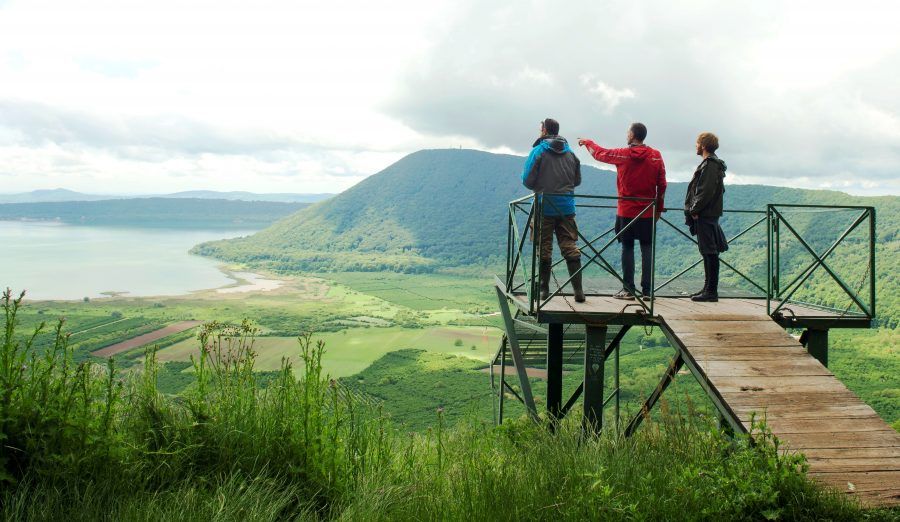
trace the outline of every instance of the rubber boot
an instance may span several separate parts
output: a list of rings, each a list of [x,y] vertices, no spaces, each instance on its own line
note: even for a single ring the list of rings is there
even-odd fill
[[[582,273],[578,272],[581,268],[581,262],[579,258],[574,260],[567,260],[567,266],[569,274],[571,277],[574,296],[575,301],[580,303],[586,300],[582,284]]]
[[[719,271],[719,260],[717,254],[708,256],[708,284],[705,292],[697,296],[691,298],[692,301],[703,302],[718,302],[718,296],[717,292]]]
[[[539,282],[540,300],[546,300],[549,296],[549,281],[551,273],[551,267],[552,265],[551,260],[547,260],[541,259],[539,267]]]
[[[701,290],[689,295],[692,298],[706,293],[709,285],[709,275],[710,271],[709,262],[709,258],[707,254],[702,254],[704,270],[704,284]]]

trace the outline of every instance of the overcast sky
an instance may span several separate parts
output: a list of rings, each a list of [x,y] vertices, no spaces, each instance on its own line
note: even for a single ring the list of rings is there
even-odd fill
[[[729,182],[838,189],[857,194],[900,194],[900,8],[896,2],[670,2],[384,1],[278,2],[114,1],[0,1],[0,193],[59,187],[94,193],[159,193],[192,189],[247,190],[258,192],[339,192],[411,152],[424,148],[462,147],[526,154],[544,117],[556,117],[570,142],[583,135],[607,146],[624,146],[625,129],[634,120],[649,127],[648,143],[662,151],[672,181],[687,180],[697,162],[692,148],[697,134],[708,129],[720,135],[720,155],[729,165]],[[597,165],[584,152],[582,162]]]

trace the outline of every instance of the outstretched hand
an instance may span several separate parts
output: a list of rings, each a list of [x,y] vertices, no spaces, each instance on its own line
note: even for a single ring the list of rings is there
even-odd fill
[[[585,144],[588,140],[584,138],[578,138],[577,144],[580,146],[584,146]]]

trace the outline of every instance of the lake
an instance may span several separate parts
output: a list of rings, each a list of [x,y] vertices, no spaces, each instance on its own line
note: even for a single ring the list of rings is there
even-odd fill
[[[196,290],[215,288],[234,283],[218,267],[220,262],[188,254],[191,247],[203,241],[249,235],[253,230],[183,230],[78,226],[53,223],[0,221],[0,285],[11,288],[16,295],[24,289],[29,299],[75,299],[103,297],[105,292],[122,292],[129,296],[180,295]]]

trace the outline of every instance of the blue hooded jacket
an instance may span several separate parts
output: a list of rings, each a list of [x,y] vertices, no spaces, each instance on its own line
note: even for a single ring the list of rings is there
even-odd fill
[[[574,188],[581,184],[580,162],[573,152],[564,138],[550,135],[540,138],[536,143],[527,160],[522,175],[522,180],[524,185],[538,194],[538,202],[542,201],[540,193],[573,194]],[[550,196],[543,208],[543,214],[550,217],[575,215],[575,202],[573,196]]]

